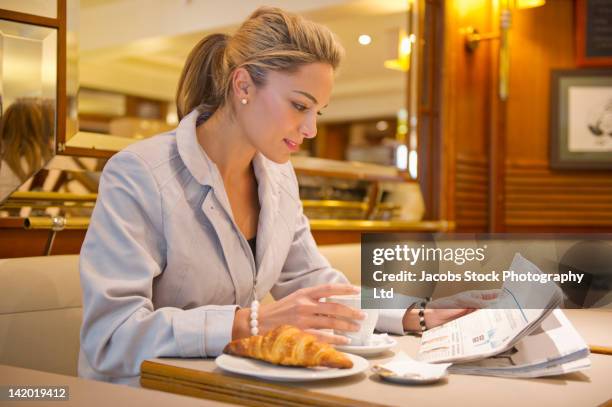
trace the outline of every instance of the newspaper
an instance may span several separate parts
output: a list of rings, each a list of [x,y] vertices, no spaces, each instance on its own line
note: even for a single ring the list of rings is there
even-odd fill
[[[586,369],[590,367],[589,352],[587,345],[561,310],[556,308],[542,323],[540,327],[524,338],[508,351],[479,361],[452,365],[449,370],[453,373],[496,376],[503,377],[529,378],[563,374]]]
[[[527,284],[508,281],[503,284],[502,293],[495,304],[488,308],[478,310],[465,316],[425,332],[422,337],[417,359],[426,362],[446,362],[461,363],[450,368],[450,372],[473,374],[486,374],[517,377],[533,377],[579,370],[590,366],[588,359],[588,348],[561,310],[557,309],[563,299],[563,294],[560,288],[552,281],[542,284]],[[517,253],[512,261],[511,269],[518,273],[542,273],[537,267]],[[481,362],[468,364],[473,361]]]

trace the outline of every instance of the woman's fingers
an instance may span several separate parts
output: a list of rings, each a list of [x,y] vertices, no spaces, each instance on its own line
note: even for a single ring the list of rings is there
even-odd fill
[[[334,345],[345,345],[350,344],[350,339],[346,337],[333,334],[314,329],[308,329],[304,331],[315,336],[318,341],[325,342]]]
[[[280,322],[293,324],[302,329],[331,329],[339,331],[356,332],[360,327],[359,321],[366,319],[366,314],[360,310],[346,305],[332,302],[319,302],[319,299],[336,295],[354,295],[360,293],[360,288],[348,284],[327,284],[298,290],[291,295],[276,303],[268,306],[275,309],[271,311],[263,307],[261,309],[269,311],[266,315],[262,315],[262,322],[268,320],[268,324]],[[328,334],[327,339],[333,343],[345,343],[343,337]]]
[[[447,297],[437,299],[428,304],[429,308],[441,309],[445,308],[449,309],[456,308],[472,308],[476,309],[485,308],[491,305],[494,300],[497,299],[501,292],[499,289],[492,289],[490,290],[474,290],[463,292]]]
[[[325,284],[312,287],[302,289],[302,293],[315,300],[319,300],[321,298],[327,297],[335,295],[341,295],[360,294],[360,288],[349,284]]]
[[[470,297],[477,298],[482,300],[489,301],[496,299],[501,293],[501,289],[491,289],[487,290],[471,290],[464,293],[470,296]]]
[[[355,320],[362,320],[366,318],[366,314],[360,310],[338,303],[328,302],[326,303],[315,303],[313,306],[313,314],[323,314],[336,317],[340,317]]]
[[[357,322],[353,322],[348,320],[340,319],[323,315],[313,315],[311,316],[307,316],[302,318],[302,325],[308,328],[323,329],[332,329],[340,331],[344,331],[355,332],[359,330],[360,326]]]
[[[482,299],[476,298],[469,296],[464,296],[459,299],[458,304],[458,308],[474,308],[478,309],[487,307],[488,303]]]
[[[433,301],[427,305],[428,308],[437,309],[451,309],[474,308],[483,308],[488,305],[485,301],[475,297],[467,293],[462,293],[449,297],[442,298]]]

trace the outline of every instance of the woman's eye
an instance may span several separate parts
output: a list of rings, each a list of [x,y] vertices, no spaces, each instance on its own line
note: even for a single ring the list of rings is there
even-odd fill
[[[293,105],[295,109],[301,112],[306,110],[307,109],[304,105],[297,103],[294,102]]]

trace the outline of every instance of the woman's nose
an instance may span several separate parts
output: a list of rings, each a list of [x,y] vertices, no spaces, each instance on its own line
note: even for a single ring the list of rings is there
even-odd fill
[[[316,137],[317,132],[317,128],[316,117],[313,116],[305,120],[300,129],[301,134],[306,138],[312,138]]]

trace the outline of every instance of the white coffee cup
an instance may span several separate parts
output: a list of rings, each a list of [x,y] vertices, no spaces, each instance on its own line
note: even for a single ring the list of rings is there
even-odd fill
[[[353,308],[362,310],[366,314],[366,318],[363,320],[351,320],[351,321],[360,325],[359,332],[334,330],[334,334],[347,337],[352,341],[348,344],[351,346],[365,346],[371,341],[378,318],[379,313],[378,309],[361,309],[361,299],[360,295],[337,295],[335,296],[327,297],[325,302],[333,302],[345,305]]]

